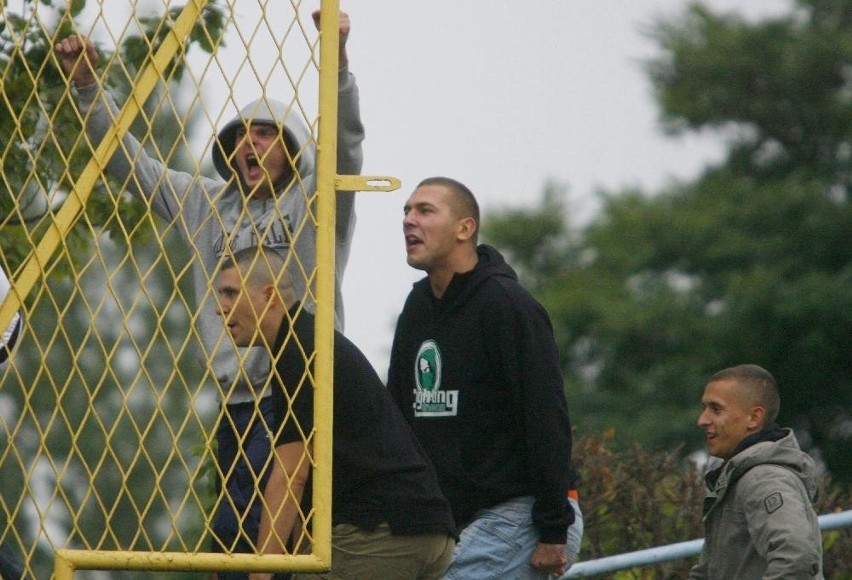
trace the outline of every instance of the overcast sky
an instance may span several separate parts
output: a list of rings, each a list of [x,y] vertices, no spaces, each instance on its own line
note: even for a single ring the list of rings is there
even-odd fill
[[[595,190],[639,186],[652,193],[674,179],[691,179],[708,164],[721,159],[724,145],[718,136],[708,135],[673,138],[662,135],[650,85],[642,65],[658,49],[645,32],[659,17],[683,14],[686,0],[535,0],[525,3],[502,0],[341,0],[341,9],[350,13],[352,28],[349,44],[351,69],[358,79],[366,132],[364,173],[398,177],[403,189],[393,193],[360,193],[357,204],[358,222],[351,258],[344,280],[347,335],[367,354],[381,376],[385,376],[395,319],[413,282],[424,275],[406,265],[401,227],[402,205],[416,183],[426,176],[445,175],[464,182],[476,193],[485,215],[505,206],[529,206],[537,203],[547,179],[567,185],[569,216],[576,224],[589,221],[596,208]],[[191,52],[190,63],[203,100],[206,127],[199,129],[201,156],[209,157],[210,135],[236,112],[233,103],[243,105],[264,91],[272,97],[287,101],[294,93],[275,58],[281,53],[270,38],[280,38],[293,18],[291,3],[266,0],[262,22],[257,2],[236,1],[235,23],[229,26],[225,45],[212,60],[200,51]],[[716,11],[738,11],[751,19],[788,9],[791,0],[705,0]],[[102,19],[111,18],[112,35],[126,25],[129,7],[110,2],[110,10],[91,14],[97,30],[88,32],[106,44],[112,42]],[[284,45],[284,57],[290,70],[311,69],[305,43],[297,28]],[[298,93],[310,110],[317,91],[308,79]],[[300,5],[306,31],[316,37],[308,14],[318,3]]]
[[[711,136],[673,139],[662,135],[650,85],[640,63],[657,49],[643,32],[656,17],[681,13],[687,4],[682,0],[539,0],[523,3],[494,0],[453,0],[343,2],[340,7],[351,14],[350,59],[361,89],[363,115],[367,128],[365,173],[394,175],[402,180],[403,188],[392,194],[363,193],[358,202],[358,223],[351,260],[344,280],[344,300],[347,313],[346,333],[368,356],[384,378],[394,322],[413,281],[423,274],[407,267],[401,231],[402,205],[418,181],[425,176],[446,175],[464,181],[478,197],[485,215],[496,208],[537,204],[546,179],[559,180],[569,187],[568,205],[576,219],[588,220],[595,207],[594,190],[638,185],[652,192],[672,179],[689,179],[722,155],[722,141]],[[777,12],[790,5],[784,0],[711,0],[704,3],[718,10],[744,10],[748,18]]]

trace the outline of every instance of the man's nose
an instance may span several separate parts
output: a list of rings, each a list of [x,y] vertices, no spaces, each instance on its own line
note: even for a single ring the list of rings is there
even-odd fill
[[[248,132],[238,139],[237,147],[253,147],[256,143],[256,138],[254,132]]]

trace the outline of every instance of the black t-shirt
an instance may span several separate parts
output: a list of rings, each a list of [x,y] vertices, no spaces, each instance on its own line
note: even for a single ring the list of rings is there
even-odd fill
[[[370,363],[359,349],[341,333],[335,331],[334,342],[332,520],[334,525],[346,523],[370,530],[386,521],[392,532],[401,535],[436,533],[456,533],[449,502],[443,496],[431,463]],[[304,440],[313,428],[313,388],[306,372],[307,363],[313,369],[315,334],[315,317],[297,305],[283,319],[274,350],[279,355],[275,364],[276,374],[272,391],[275,414],[273,432],[277,432],[276,445]],[[310,502],[310,484],[303,502]]]

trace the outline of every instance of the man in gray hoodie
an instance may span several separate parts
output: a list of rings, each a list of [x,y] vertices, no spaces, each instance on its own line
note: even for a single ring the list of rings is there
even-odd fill
[[[817,490],[817,476],[814,461],[801,450],[792,431],[774,424],[781,406],[776,381],[770,373],[757,365],[745,364],[722,370],[712,376],[706,386],[701,400],[702,408],[697,424],[705,433],[709,454],[724,461],[707,472],[705,479],[708,491],[704,504],[705,544],[699,563],[691,570],[690,579],[804,579],[822,578],[822,546],[817,517],[812,505]]]
[[[210,367],[219,385],[224,414],[217,432],[217,460],[226,497],[221,497],[213,525],[216,549],[238,552],[253,552],[257,529],[244,529],[240,522],[259,521],[259,517],[243,517],[247,511],[260,512],[260,495],[271,454],[267,426],[272,415],[267,384],[270,364],[266,349],[240,349],[235,347],[216,312],[215,274],[222,259],[242,249],[260,245],[279,251],[286,259],[297,295],[309,309],[313,309],[313,291],[308,283],[317,267],[314,196],[316,189],[315,145],[297,107],[263,97],[247,105],[220,130],[211,156],[221,180],[168,169],[160,160],[152,158],[132,135],[126,135],[107,167],[109,174],[175,228],[196,255],[193,264],[198,333],[202,343],[202,363]],[[96,75],[98,54],[89,40],[72,34],[53,47],[66,73],[76,89],[77,102],[93,147],[101,141],[113,123],[119,109],[111,95],[103,89]],[[354,175],[361,172],[364,130],[360,117],[358,88],[349,70],[346,46],[350,28],[349,16],[341,12],[339,55],[337,173]],[[336,199],[335,289],[336,327],[343,328],[341,285],[355,227],[354,193],[338,193]],[[318,10],[312,16],[318,27]]]

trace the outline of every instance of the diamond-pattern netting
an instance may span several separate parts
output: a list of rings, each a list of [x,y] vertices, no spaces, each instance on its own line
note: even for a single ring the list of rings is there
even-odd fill
[[[134,0],[42,1],[0,2],[0,237],[0,265],[12,281],[10,296],[0,307],[0,326],[5,327],[19,308],[24,332],[0,382],[0,548],[32,578],[49,578],[63,549],[210,556],[212,517],[219,505],[233,501],[216,483],[234,476],[234,467],[215,464],[216,425],[230,421],[219,402],[270,387],[252,375],[252,349],[237,350],[223,326],[216,337],[204,331],[217,298],[216,267],[209,261],[210,231],[221,231],[218,256],[230,253],[234,223],[247,224],[240,234],[260,241],[279,236],[291,248],[318,236],[317,179],[302,174],[300,162],[315,158],[319,123],[319,36],[310,14],[316,6],[278,0]],[[297,219],[274,206],[269,219],[255,223],[256,214],[219,203],[224,191],[210,157],[218,130],[244,105],[257,97],[285,102],[287,115],[306,127],[306,139],[289,151],[296,171],[287,195],[299,197],[307,210]],[[73,88],[52,47],[74,33],[90,39],[98,52],[96,91],[81,97],[89,87]],[[334,299],[317,295],[317,265],[294,250],[287,253],[287,269],[306,305]],[[311,524],[317,513],[299,511],[299,532],[287,549],[292,554],[315,547]],[[226,351],[239,362],[235,376],[223,382],[215,359]],[[315,466],[316,431],[299,428],[307,447],[303,460]],[[115,156],[101,154],[114,135],[133,134],[142,147],[115,140]],[[287,396],[316,385],[309,370]],[[204,200],[187,201],[187,188],[204,189]],[[101,132],[90,129],[96,113],[108,120]],[[110,94],[117,108],[92,113]],[[109,578],[133,574],[114,569]],[[317,357],[305,348],[306,364]],[[183,30],[181,18],[194,11]]]

